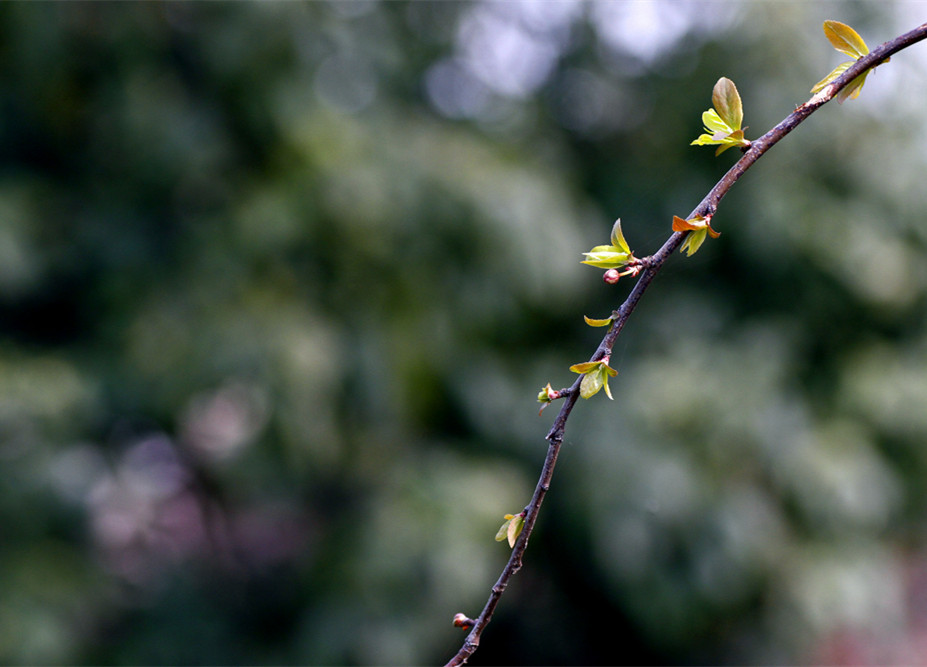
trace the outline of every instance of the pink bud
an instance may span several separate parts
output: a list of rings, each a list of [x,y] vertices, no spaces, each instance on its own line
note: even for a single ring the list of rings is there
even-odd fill
[[[620,275],[619,271],[616,269],[609,269],[604,273],[603,278],[604,282],[611,284],[615,284],[619,281]]]

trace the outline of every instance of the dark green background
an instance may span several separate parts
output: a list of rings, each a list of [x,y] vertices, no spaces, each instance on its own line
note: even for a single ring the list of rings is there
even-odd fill
[[[580,265],[581,253],[605,241],[616,216],[637,255],[651,254],[737,157],[691,146],[717,77],[730,76],[743,95],[748,138],[760,135],[809,97],[809,88],[844,58],[827,44],[820,25],[828,17],[853,24],[872,47],[924,21],[927,5],[914,2],[654,2],[593,3],[7,3],[0,12],[0,662],[38,664],[425,664],[448,660],[464,637],[450,622],[456,611],[477,615],[509,552],[492,538],[504,515],[526,505],[546,450],[544,438],[556,407],[537,417],[537,390],[571,384],[570,365],[588,359],[600,337],[581,316],[604,317],[622,301],[632,281],[606,287],[598,270]],[[613,403],[601,395],[578,405],[525,565],[505,596],[472,664],[915,662],[927,629],[927,319],[927,46],[901,52],[871,76],[859,100],[824,107],[757,164],[724,201],[713,223],[723,233],[691,258],[676,254],[654,284],[614,349]]]

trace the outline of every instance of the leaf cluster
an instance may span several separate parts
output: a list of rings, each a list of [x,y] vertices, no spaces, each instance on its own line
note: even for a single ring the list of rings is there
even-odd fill
[[[619,372],[608,365],[609,360],[606,356],[603,360],[586,362],[574,365],[570,367],[570,371],[584,375],[580,387],[580,394],[582,398],[587,399],[595,395],[600,390],[604,388],[605,392],[609,399],[613,399],[612,395],[608,386],[608,378],[616,376]]]
[[[687,220],[674,215],[672,228],[674,232],[690,232],[679,251],[686,251],[688,256],[695,254],[707,237],[717,238],[721,235],[710,226],[711,216],[696,216]]]
[[[593,247],[590,251],[582,254],[586,257],[581,263],[605,269],[613,269],[623,267],[635,259],[622,233],[621,222],[620,218],[614,222],[610,237],[611,245],[601,245]]]
[[[714,84],[712,96],[713,108],[703,112],[702,117],[705,132],[689,145],[718,145],[715,155],[719,155],[728,149],[734,147],[746,148],[750,146],[750,141],[745,139],[743,131],[747,128],[742,128],[743,114],[742,102],[735,85],[729,78],[723,77]]]
[[[855,61],[869,53],[869,48],[859,34],[850,26],[834,20],[826,20],[823,25],[824,34],[836,50],[849,56],[853,60],[842,63],[836,67],[825,77],[811,88],[811,93],[818,93],[844,73]],[[855,78],[837,94],[836,98],[839,104],[848,99],[856,99],[860,93],[868,75],[873,70],[868,70]],[[891,59],[886,58],[883,62],[887,62]]]
[[[505,521],[497,532],[495,540],[500,542],[506,540],[508,541],[510,548],[514,548],[515,543],[518,537],[521,533],[524,527],[526,513],[522,512],[516,515],[508,514],[504,516]]]

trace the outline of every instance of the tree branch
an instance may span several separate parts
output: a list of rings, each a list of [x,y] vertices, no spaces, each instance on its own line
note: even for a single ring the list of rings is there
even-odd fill
[[[688,218],[714,215],[721,200],[750,167],[773,146],[823,105],[831,100],[859,75],[873,68],[895,53],[927,37],[927,22],[877,47],[868,54],[860,58],[842,74],[745,149],[743,155],[715,185],[690,214]],[[492,588],[488,601],[473,626],[459,651],[445,666],[450,667],[464,664],[479,646],[480,638],[511,578],[522,566],[523,556],[534,528],[540,507],[548,490],[562,443],[567,421],[580,395],[581,375],[569,389],[564,398],[564,402],[546,438],[550,444],[534,494],[525,511],[524,527],[498,580]],[[688,232],[674,232],[656,253],[640,260],[643,268],[634,287],[620,308],[613,313],[613,323],[590,359],[597,361],[609,356],[620,333],[645,292],[672,253],[682,244]]]

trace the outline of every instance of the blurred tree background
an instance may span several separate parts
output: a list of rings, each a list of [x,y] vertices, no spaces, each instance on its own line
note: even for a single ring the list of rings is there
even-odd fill
[[[616,216],[637,255],[651,254],[737,157],[691,147],[716,79],[730,76],[743,96],[748,137],[756,137],[809,97],[809,88],[843,59],[822,36],[824,18],[850,23],[873,46],[924,22],[927,6],[914,2],[557,2],[7,3],[0,10],[0,662],[40,664],[415,664],[444,662],[464,640],[452,614],[478,614],[509,552],[492,538],[504,515],[526,505],[543,461],[553,409],[537,417],[537,390],[572,383],[568,365],[588,359],[602,332],[585,327],[581,316],[603,317],[622,301],[632,281],[606,286],[579,254],[604,241]],[[918,44],[876,70],[859,100],[823,108],[762,160],[724,201],[713,225],[724,233],[690,260],[677,254],[649,292],[615,349],[614,403],[599,396],[578,406],[525,566],[505,595],[472,664],[765,663],[923,663],[927,638],[927,115],[927,47]]]

